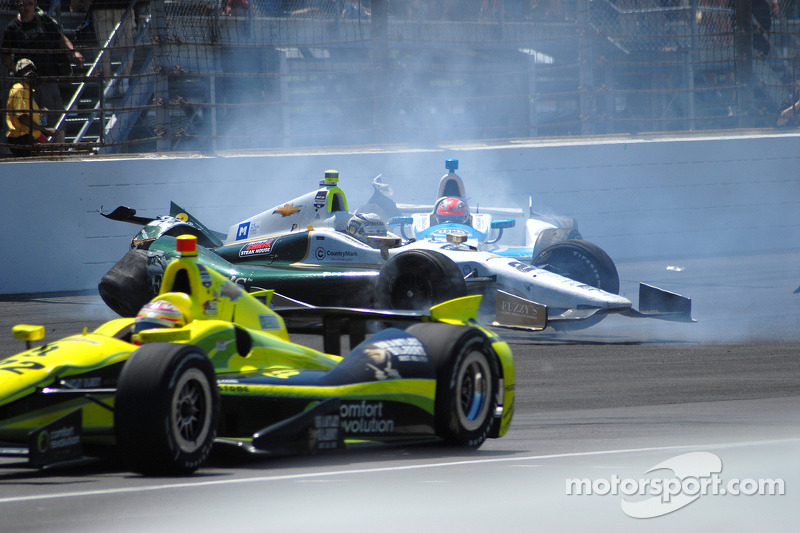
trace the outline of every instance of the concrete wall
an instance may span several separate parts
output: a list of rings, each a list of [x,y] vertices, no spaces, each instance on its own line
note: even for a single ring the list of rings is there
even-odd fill
[[[233,223],[317,187],[326,169],[338,169],[352,210],[369,197],[369,181],[380,172],[395,191],[397,202],[432,203],[446,158],[458,158],[471,206],[517,206],[526,209],[531,194],[536,211],[577,217],[583,237],[600,245],[615,259],[683,257],[800,248],[800,135],[747,136],[749,137],[621,140],[458,147],[429,150],[378,150],[183,157],[7,162],[0,163],[2,235],[0,242],[0,294],[94,289],[99,279],[126,251],[136,226],[107,220],[98,214],[123,204],[135,208],[142,217],[166,214],[172,199],[212,228],[225,231]]]

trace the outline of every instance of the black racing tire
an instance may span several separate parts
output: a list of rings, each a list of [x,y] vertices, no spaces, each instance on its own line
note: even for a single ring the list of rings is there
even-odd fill
[[[446,324],[414,324],[406,330],[422,342],[437,368],[437,382],[435,404],[436,433],[446,444],[478,449],[490,434],[493,424],[499,385],[498,361],[488,339],[480,330],[466,326]]]
[[[533,252],[534,257],[550,246],[557,243],[569,240],[578,240],[583,239],[577,229],[571,228],[552,228],[543,230],[539,235],[534,245]]]
[[[115,398],[114,423],[117,449],[121,457],[132,471],[147,475],[187,475],[199,468],[208,458],[215,438],[220,414],[220,403],[213,366],[204,352],[196,346],[182,344],[154,343],[144,345],[133,353],[121,372]]]
[[[377,280],[374,299],[376,309],[415,310],[425,309],[451,299],[466,296],[467,290],[463,275],[457,265],[443,254],[429,250],[410,250],[398,254],[389,259],[382,267]]]
[[[147,267],[148,255],[147,250],[139,249],[132,249],[102,277],[98,285],[99,294],[107,306],[122,317],[134,317],[142,307],[156,295],[148,278],[148,271]]]
[[[571,239],[553,244],[545,249],[532,260],[532,265],[603,290],[610,293],[619,294],[620,285],[618,272],[612,259],[598,246],[588,241]]]

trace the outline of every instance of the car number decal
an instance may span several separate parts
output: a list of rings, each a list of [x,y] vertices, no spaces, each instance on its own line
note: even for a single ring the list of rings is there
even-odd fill
[[[26,358],[33,357],[40,357],[45,356],[57,349],[57,346],[41,346],[32,352],[16,357],[7,359],[0,362],[0,369],[9,372],[20,375],[25,371],[38,370],[44,369],[45,365],[29,359],[21,359],[22,357]]]
[[[21,375],[23,371],[36,370],[40,370],[45,368],[45,366],[34,361],[19,361],[15,359],[0,362],[0,370],[6,371]]]

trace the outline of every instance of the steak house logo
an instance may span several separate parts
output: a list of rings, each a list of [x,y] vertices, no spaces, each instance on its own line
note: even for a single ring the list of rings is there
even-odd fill
[[[274,240],[266,240],[262,241],[258,241],[247,244],[240,249],[239,253],[239,257],[245,257],[270,253],[274,244]]]

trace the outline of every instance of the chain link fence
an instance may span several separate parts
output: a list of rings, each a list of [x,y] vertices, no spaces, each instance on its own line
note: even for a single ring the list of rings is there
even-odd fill
[[[111,33],[96,27],[96,13],[82,10],[78,2],[40,2],[39,7],[61,23],[65,33],[83,53],[85,65],[73,64],[73,74],[40,80],[59,83],[66,110],[45,115],[65,133],[65,142],[36,145],[34,153],[207,151],[376,144],[423,146],[455,142],[554,136],[775,127],[779,112],[797,99],[799,0],[783,1],[765,29],[756,17],[742,23],[743,0],[353,0],[123,0],[116,6],[120,24]],[[15,17],[16,6],[0,2],[4,25]],[[19,79],[1,72],[4,95]],[[19,58],[26,50],[3,48],[3,53]],[[769,45],[766,53],[754,46],[762,36]],[[133,22],[130,35],[122,32],[126,19]]]

